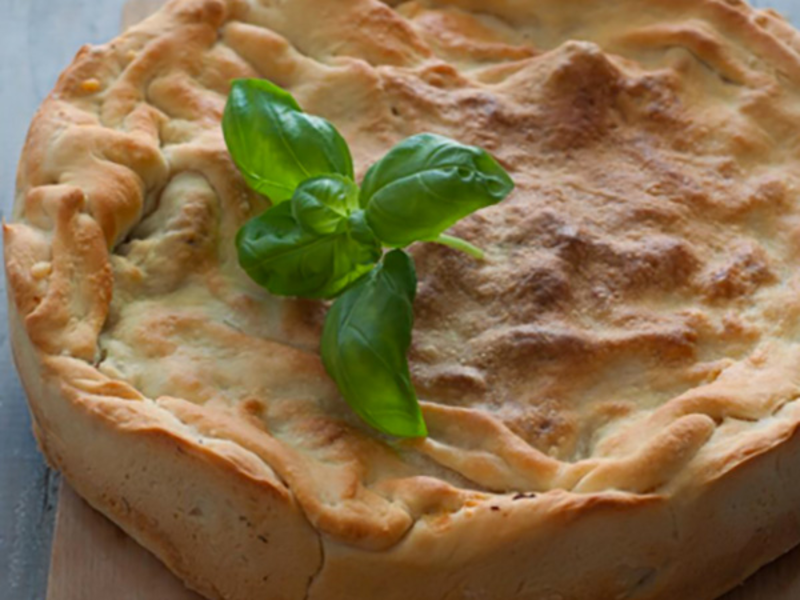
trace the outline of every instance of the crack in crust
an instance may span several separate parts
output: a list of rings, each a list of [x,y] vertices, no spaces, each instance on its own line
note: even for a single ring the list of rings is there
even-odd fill
[[[567,489],[578,497],[626,492],[632,498],[677,494],[696,479],[715,480],[743,459],[733,435],[762,427],[764,439],[785,428],[800,387],[796,261],[798,257],[795,90],[800,78],[799,36],[771,13],[756,12],[737,2],[649,0],[647,12],[624,0],[605,5],[574,0],[577,11],[513,0],[486,8],[474,0],[412,1],[390,6],[371,0],[317,1],[173,0],[164,11],[104,47],[82,49],[31,126],[19,173],[15,222],[4,227],[9,292],[31,341],[42,356],[69,356],[97,368],[90,378],[60,374],[86,395],[117,396],[147,410],[202,440],[224,440],[271,469],[314,527],[340,544],[385,551],[419,535],[419,527],[449,527],[475,508],[533,491],[553,499]],[[433,130],[491,150],[518,182],[509,200],[460,222],[453,231],[488,250],[482,264],[436,245],[413,247],[420,276],[411,367],[432,435],[426,440],[402,444],[374,435],[351,415],[323,371],[316,350],[325,305],[268,297],[239,270],[231,241],[239,225],[269,205],[245,186],[226,153],[219,126],[230,78],[265,76],[288,88],[306,109],[332,120],[352,145],[358,176],[394,143],[415,132]],[[641,588],[650,585],[650,570],[625,575]],[[325,577],[322,565],[307,586],[309,598]],[[631,13],[624,27],[614,15]]]

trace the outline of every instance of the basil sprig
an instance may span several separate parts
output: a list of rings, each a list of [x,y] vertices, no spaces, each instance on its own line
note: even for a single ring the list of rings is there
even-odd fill
[[[235,237],[240,265],[255,282],[278,295],[335,300],[326,317],[320,349],[325,368],[352,409],[368,424],[386,434],[403,437],[419,437],[428,435],[411,378],[407,358],[413,327],[413,303],[418,284],[412,258],[401,249],[416,241],[436,241],[480,257],[483,253],[466,241],[446,235],[444,231],[466,215],[501,201],[514,189],[513,180],[486,151],[431,133],[416,135],[401,142],[368,170],[360,189],[354,181],[351,153],[344,139],[327,120],[304,113],[289,93],[266,80],[234,80],[222,124],[228,151],[250,187],[271,199],[273,206],[244,225]],[[395,248],[384,255],[383,247]]]
[[[247,223],[239,230],[236,240],[240,265],[254,281],[276,295],[295,296],[310,298],[333,298],[350,284],[369,271],[381,258],[382,246],[365,221],[364,212],[358,208],[358,188],[353,181],[337,175],[327,175],[306,180],[297,187],[290,201],[275,205]]]

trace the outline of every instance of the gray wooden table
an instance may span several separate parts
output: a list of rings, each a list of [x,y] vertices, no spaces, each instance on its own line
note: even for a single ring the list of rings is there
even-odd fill
[[[126,0],[0,0],[0,216],[8,215],[12,204],[16,163],[29,121],[41,100],[52,87],[59,73],[82,44],[103,42],[113,37],[119,29],[121,9]],[[5,302],[0,300],[0,456],[0,594],[6,600],[41,600],[45,595],[53,521],[57,498],[58,478],[46,468],[33,440],[26,404],[10,356],[6,327]],[[800,0],[756,0],[757,6],[774,6],[800,25]],[[5,298],[5,281],[0,274],[0,287]]]

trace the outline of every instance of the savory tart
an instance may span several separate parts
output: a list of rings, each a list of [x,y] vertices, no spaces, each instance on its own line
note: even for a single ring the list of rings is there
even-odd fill
[[[382,3],[376,0],[173,0],[164,10],[105,46],[83,48],[36,115],[21,159],[13,221],[4,227],[14,355],[30,401],[41,449],[79,493],[208,598],[234,600],[713,599],[800,541],[800,269],[800,36],[774,13],[752,9],[739,0],[428,0]],[[432,243],[411,246],[419,277],[410,365],[429,436],[403,440],[372,430],[342,401],[318,354],[326,302],[276,297],[259,288],[240,268],[233,241],[240,226],[269,207],[269,199],[250,190],[227,150],[220,123],[232,79],[263,77],[290,91],[307,112],[333,122],[351,147],[357,180],[392,146],[415,133],[432,132],[487,149],[510,174],[517,188],[508,198],[459,222],[451,231],[485,249],[484,261]]]

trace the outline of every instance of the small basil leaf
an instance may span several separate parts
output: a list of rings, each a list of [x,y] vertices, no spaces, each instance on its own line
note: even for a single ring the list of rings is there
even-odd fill
[[[402,250],[394,250],[386,255],[383,261],[336,300],[326,317],[321,344],[322,359],[327,371],[336,383],[342,395],[352,408],[366,423],[386,434],[403,437],[422,437],[428,435],[410,376],[407,355],[410,346],[413,321],[413,302],[416,292],[417,279],[412,259]]]
[[[356,240],[366,244],[381,244],[369,226],[366,219],[366,215],[364,211],[359,209],[351,214],[348,218],[348,224],[351,236]]]
[[[320,234],[303,227],[294,216],[292,203],[285,203],[274,206],[245,224],[238,233],[236,241],[240,265],[253,280],[275,295],[298,296],[309,298],[331,298],[335,296],[371,269],[381,256],[381,245],[370,231],[357,228],[357,219],[351,232],[352,219],[348,218],[342,230],[333,234]]]
[[[352,180],[336,175],[325,175],[304,181],[296,190],[291,200],[292,212],[297,221],[305,228],[320,234],[332,234],[341,228],[346,222],[351,213],[359,209],[358,199],[359,195],[359,188]]]
[[[232,158],[251,188],[267,196],[276,204],[289,199],[298,185],[304,180],[317,175],[334,173],[353,178],[352,158],[345,140],[329,122],[322,118],[306,114],[288,92],[266,80],[254,79],[234,80],[223,117],[222,124],[225,141]]]
[[[400,143],[369,169],[362,183],[361,203],[366,209],[368,223],[381,241],[388,246],[403,247],[413,242],[433,240],[460,219],[479,209],[499,202],[512,191],[514,184],[503,168],[485,150],[461,144],[448,138],[432,134],[421,134],[409,138]]]

